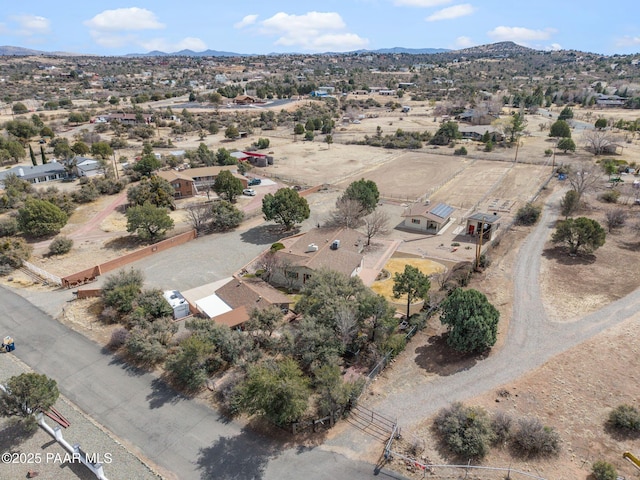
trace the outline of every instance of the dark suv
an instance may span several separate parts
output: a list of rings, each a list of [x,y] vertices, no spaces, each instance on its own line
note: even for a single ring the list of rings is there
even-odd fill
[[[261,183],[261,179],[257,178],[251,178],[248,182],[248,186],[260,185]]]

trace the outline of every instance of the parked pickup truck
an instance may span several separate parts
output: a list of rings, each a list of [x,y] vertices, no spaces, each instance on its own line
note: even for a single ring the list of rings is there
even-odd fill
[[[248,186],[253,186],[262,184],[261,183],[261,179],[259,178],[251,178],[248,182]]]

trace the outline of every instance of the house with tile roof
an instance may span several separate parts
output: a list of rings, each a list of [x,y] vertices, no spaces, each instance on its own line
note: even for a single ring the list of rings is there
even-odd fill
[[[416,203],[406,209],[402,216],[404,220],[402,225],[404,228],[430,234],[437,234],[448,224],[455,209],[447,204],[441,203],[434,205],[420,203]]]
[[[357,276],[362,269],[364,262],[363,250],[366,242],[362,234],[354,230],[346,228],[317,228],[300,235],[290,246],[275,252],[276,266],[268,282],[294,290],[300,290],[312,276],[315,271],[322,270],[331,270],[340,272],[348,276]]]
[[[235,276],[230,278],[182,292],[183,296],[189,303],[193,312],[197,312],[210,318],[216,323],[226,325],[232,328],[242,328],[243,324],[249,320],[251,312],[255,309],[261,310],[273,306],[285,311],[289,309],[292,302],[291,298],[259,278]]]

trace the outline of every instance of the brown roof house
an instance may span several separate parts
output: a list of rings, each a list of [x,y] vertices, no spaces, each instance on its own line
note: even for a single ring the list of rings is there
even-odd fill
[[[232,172],[233,176],[239,179],[245,189],[248,185],[248,179],[238,173],[236,164],[226,166],[214,166],[193,168],[180,171],[170,170],[157,172],[158,176],[168,181],[175,189],[174,198],[181,198],[190,197],[199,193],[208,191],[213,185],[217,176],[224,170],[228,170]]]
[[[318,228],[301,235],[290,247],[277,251],[275,255],[277,265],[268,282],[278,286],[283,286],[293,290],[300,290],[311,277],[315,271],[326,269],[340,272],[348,276],[354,276],[359,274],[363,266],[364,258],[362,253],[364,244],[361,234],[354,230],[346,228]]]
[[[275,306],[283,310],[288,310],[292,302],[291,298],[281,292],[259,278],[241,277],[235,277],[212,283],[183,292],[184,296],[192,307],[192,311],[200,313],[210,318],[216,323],[226,325],[232,328],[242,328],[245,322],[249,320],[250,315],[254,308],[261,310],[271,306]]]
[[[402,215],[404,219],[402,226],[407,229],[419,231],[424,233],[437,234],[448,224],[455,209],[447,204],[441,203],[432,206],[427,204],[416,203],[407,209]]]

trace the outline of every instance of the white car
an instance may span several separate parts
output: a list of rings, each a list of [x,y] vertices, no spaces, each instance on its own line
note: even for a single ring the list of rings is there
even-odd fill
[[[250,196],[255,196],[256,194],[255,190],[250,188],[248,188],[243,190],[243,195]]]

